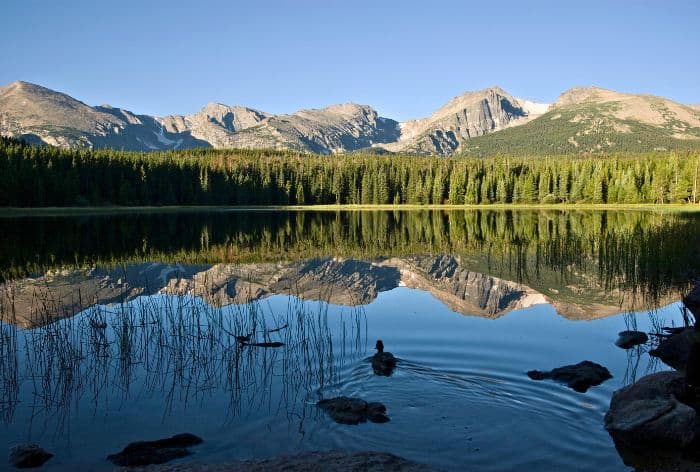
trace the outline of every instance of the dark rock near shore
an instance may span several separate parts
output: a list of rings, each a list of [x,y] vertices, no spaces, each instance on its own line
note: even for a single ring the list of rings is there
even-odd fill
[[[684,375],[677,372],[660,372],[643,377],[633,384],[616,391],[612,397],[609,410],[605,417],[605,428],[612,436],[626,444],[638,445],[649,444],[682,448],[692,443],[700,430],[700,418],[695,410],[681,401],[684,396]]]
[[[694,316],[695,316],[696,320],[700,320],[700,281],[696,281],[694,288],[682,299],[683,303]]]
[[[168,438],[152,441],[143,441],[131,443],[124,448],[121,452],[109,456],[106,458],[116,465],[132,467],[137,466],[143,466],[153,464],[162,464],[172,460],[192,454],[193,453],[186,448],[202,443],[202,439],[194,435],[187,433],[183,433]]]
[[[687,391],[685,375],[679,372],[660,372],[643,377],[633,384],[623,388],[614,393],[605,420],[605,427],[612,437],[618,451],[626,464],[634,467],[638,470],[697,470],[700,459],[700,418],[694,396]]]
[[[538,380],[551,379],[555,381],[567,384],[567,386],[578,392],[583,393],[587,391],[590,387],[599,385],[612,377],[608,369],[596,363],[589,361],[583,361],[577,364],[560,367],[547,372],[534,370],[526,373],[532,380]]]
[[[700,332],[693,327],[689,327],[675,334],[673,334],[661,342],[658,347],[649,351],[650,355],[657,357],[664,363],[677,370],[684,371],[687,363],[691,347],[695,343],[700,342]]]
[[[389,417],[386,414],[386,408],[383,404],[374,402],[367,402],[359,398],[343,397],[336,397],[336,398],[321,400],[316,405],[330,415],[334,421],[341,424],[355,425],[369,421],[376,423],[384,423],[389,421]]]
[[[37,445],[35,444],[24,444],[13,447],[10,451],[9,463],[16,468],[36,468],[41,466],[54,456]]]
[[[639,331],[622,331],[617,335],[619,336],[615,344],[619,347],[623,349],[629,349],[633,347],[638,345],[643,344],[649,341],[648,335],[646,333]]]

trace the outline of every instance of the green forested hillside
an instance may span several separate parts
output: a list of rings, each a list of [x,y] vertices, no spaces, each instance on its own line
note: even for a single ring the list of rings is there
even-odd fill
[[[700,150],[700,128],[687,126],[686,123],[676,122],[671,119],[662,126],[656,126],[636,120],[615,118],[615,103],[583,103],[554,109],[528,123],[464,141],[459,149],[461,155],[483,157],[501,154],[515,156],[597,154],[605,154],[626,152],[643,153],[653,150],[660,151],[673,151]]]
[[[565,157],[427,158],[403,156],[351,155],[325,156],[275,151],[193,150],[147,153],[133,153],[110,150],[63,150],[51,147],[35,147],[10,139],[1,139],[0,144],[0,206],[149,205],[266,205],[339,204],[444,204],[532,203],[660,203],[697,201],[698,168],[700,161],[697,152],[634,154],[587,157]]]

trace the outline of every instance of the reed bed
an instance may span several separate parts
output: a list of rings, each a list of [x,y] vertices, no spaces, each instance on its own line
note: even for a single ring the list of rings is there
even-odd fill
[[[55,321],[57,302],[38,298],[34,306],[38,327],[23,330],[15,324],[11,284],[5,284],[0,299],[0,414],[5,423],[11,423],[18,402],[28,403],[34,418],[54,424],[58,431],[66,430],[73,410],[89,404],[92,414],[99,414],[109,402],[125,403],[135,396],[145,394],[162,399],[164,417],[173,413],[177,405],[202,404],[212,397],[224,395],[228,403],[225,421],[263,409],[276,409],[290,416],[304,417],[302,410],[325,387],[338,383],[345,363],[357,361],[366,350],[366,320],[362,309],[351,307],[330,315],[328,301],[307,302],[290,295],[282,309],[268,300],[248,300],[243,304],[225,306],[205,289],[201,297],[186,294],[146,296],[109,305],[96,305],[80,311],[76,315]]]

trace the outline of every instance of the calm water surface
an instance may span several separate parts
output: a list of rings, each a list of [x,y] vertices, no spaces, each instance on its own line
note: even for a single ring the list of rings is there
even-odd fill
[[[428,211],[424,212],[306,212],[302,213],[236,212],[0,218],[2,287],[0,336],[1,444],[35,441],[56,454],[45,470],[111,470],[105,456],[134,441],[192,431],[206,440],[181,462],[214,462],[269,457],[302,451],[338,449],[387,451],[447,470],[628,470],[601,423],[613,391],[649,372],[667,368],[646,354],[652,344],[626,351],[613,345],[619,331],[632,328],[650,332],[684,322],[680,300],[700,266],[700,220],[696,215],[632,212]],[[587,359],[607,366],[614,378],[581,394],[555,382],[530,380],[524,372],[575,363]],[[337,424],[315,406],[317,400],[342,395],[385,403],[390,423]],[[401,360],[392,377],[375,376],[369,361],[377,338]],[[251,334],[253,341],[285,343],[279,348],[241,347],[234,336]]]

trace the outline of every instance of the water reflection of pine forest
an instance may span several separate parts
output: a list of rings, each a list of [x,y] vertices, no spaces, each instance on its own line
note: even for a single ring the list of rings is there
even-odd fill
[[[572,470],[596,467],[620,469],[620,463],[599,422],[613,389],[661,367],[646,355],[649,345],[618,353],[607,340],[621,328],[638,328],[652,332],[664,325],[689,322],[677,302],[696,278],[700,260],[700,217],[683,213],[576,211],[476,211],[296,212],[198,212],[1,217],[0,284],[0,413],[6,428],[1,437],[10,442],[28,438],[51,444],[65,454],[54,462],[59,469],[80,466],[108,470],[103,456],[130,441],[195,429],[213,439],[200,452],[209,461],[264,457],[309,449],[384,449],[420,460],[422,434],[442,434],[463,444],[465,430],[496,458],[505,446],[513,455],[506,468],[543,465],[530,450],[547,445],[556,456],[545,462]],[[579,397],[527,379],[523,371],[549,362],[562,363],[597,356],[610,365],[615,380],[586,394],[584,411]],[[335,394],[373,395],[389,403],[390,424],[363,426],[360,432],[330,424],[314,402]],[[379,336],[402,358],[396,374],[383,380],[374,375],[366,357]],[[467,459],[447,450],[426,455],[428,463],[455,471],[467,463],[484,470],[502,470],[484,454]],[[533,442],[515,446],[507,438],[515,417],[526,423]],[[404,434],[401,447],[385,442],[384,431]],[[81,445],[105,452],[93,458],[75,450]],[[267,434],[271,443],[251,443],[254,435]],[[454,422],[447,433],[444,425],[432,424],[440,417]],[[106,426],[114,433],[97,441],[95,435]],[[432,400],[416,400],[415,392],[425,392]],[[229,448],[235,439],[240,445],[233,454]],[[565,450],[586,457],[573,460]],[[599,320],[584,326],[575,320]],[[478,433],[480,421],[491,427]],[[605,451],[588,457],[587,449]],[[568,425],[570,414],[581,422]]]
[[[111,266],[154,261],[186,264],[255,263],[283,260],[293,261],[327,256],[363,259],[397,257],[426,254],[447,254],[460,256],[469,266],[491,275],[536,286],[546,283],[564,287],[579,275],[607,289],[630,289],[654,297],[687,284],[696,274],[696,263],[700,250],[700,219],[694,214],[674,214],[637,211],[480,211],[295,212],[202,212],[166,214],[122,214],[83,216],[0,218],[0,230],[4,238],[0,251],[0,274],[6,279],[37,275],[51,269],[72,267]]]

